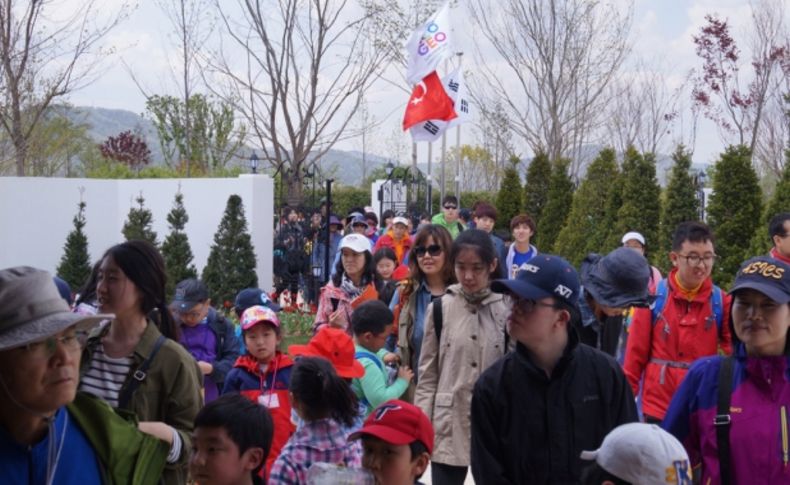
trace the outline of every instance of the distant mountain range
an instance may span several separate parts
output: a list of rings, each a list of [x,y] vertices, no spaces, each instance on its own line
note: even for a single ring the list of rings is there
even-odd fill
[[[72,122],[88,125],[88,135],[98,143],[123,131],[132,130],[144,137],[152,154],[153,164],[163,164],[163,158],[155,127],[150,120],[138,114],[126,110],[95,107],[74,107],[66,111]],[[336,182],[346,185],[360,185],[362,178],[363,153],[356,151],[348,151],[331,149],[318,164],[325,173],[331,173]],[[656,158],[656,172],[659,183],[664,187],[673,163],[670,156],[659,154]],[[368,175],[377,168],[385,166],[389,159],[368,152],[365,157]],[[587,166],[603,147],[599,145],[590,145],[585,148],[581,167],[582,177]],[[691,168],[695,170],[705,170],[708,165],[695,163]],[[230,163],[236,163],[246,168],[248,160],[240,158]],[[427,173],[427,163],[418,163],[418,168]],[[522,164],[522,182],[527,168],[526,164]],[[438,171],[438,164],[434,164],[434,171]]]

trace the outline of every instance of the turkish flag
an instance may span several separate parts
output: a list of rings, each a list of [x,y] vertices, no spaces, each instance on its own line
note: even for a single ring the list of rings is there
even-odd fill
[[[454,101],[446,92],[444,86],[436,72],[437,71],[433,71],[415,86],[405,111],[403,122],[403,130],[405,131],[417,124],[429,120],[439,120],[448,121],[457,117],[454,107]]]

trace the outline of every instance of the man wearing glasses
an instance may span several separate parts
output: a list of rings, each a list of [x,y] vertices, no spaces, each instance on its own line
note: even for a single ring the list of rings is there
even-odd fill
[[[433,216],[431,223],[445,227],[450,233],[454,241],[460,232],[466,229],[465,225],[459,220],[459,203],[457,197],[453,195],[446,195],[442,201],[442,213]]]
[[[517,348],[492,364],[480,377],[474,387],[471,410],[472,437],[471,464],[475,482],[495,485],[532,483],[579,483],[583,463],[579,454],[586,449],[597,449],[610,431],[621,424],[636,421],[637,417],[633,396],[621,368],[613,358],[580,342],[575,327],[581,319],[578,306],[580,284],[577,272],[567,261],[555,255],[541,254],[534,257],[515,279],[493,281],[491,290],[510,295],[512,307],[507,323],[508,331]]]
[[[642,408],[645,421],[649,423],[660,423],[664,417],[672,397],[684,378],[690,366],[696,359],[722,352],[729,355],[732,351],[729,324],[730,297],[712,283],[711,274],[716,258],[713,235],[707,225],[697,222],[683,222],[674,231],[670,258],[674,267],[667,278],[660,283],[656,292],[656,301],[651,308],[635,308],[626,348],[624,369],[633,391],[637,394],[642,380]]]
[[[0,476],[3,484],[58,484],[73,485],[153,483],[163,472],[169,446],[152,436],[139,431],[134,423],[125,420],[100,399],[77,390],[82,346],[89,330],[103,320],[114,318],[110,313],[87,316],[72,313],[47,272],[29,267],[16,267],[0,270]]]

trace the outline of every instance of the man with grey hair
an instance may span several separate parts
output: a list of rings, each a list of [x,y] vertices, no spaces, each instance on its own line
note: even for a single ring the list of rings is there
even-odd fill
[[[68,305],[61,297],[50,273],[29,267],[16,267],[0,270],[0,458],[0,474],[5,484],[67,484],[134,483],[148,483],[157,480],[163,470],[169,447],[163,442],[138,430],[134,424],[125,420],[98,398],[77,392],[81,347],[91,327],[113,315],[86,316],[70,312]]]

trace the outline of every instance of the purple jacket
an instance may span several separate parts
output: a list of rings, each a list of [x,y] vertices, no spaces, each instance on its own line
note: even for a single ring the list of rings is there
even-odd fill
[[[747,357],[743,345],[736,346],[730,414],[732,420],[730,434],[731,464],[734,484],[790,484],[790,373],[788,356],[768,357]],[[718,378],[722,357],[714,356],[700,359],[695,362],[672,400],[662,426],[679,439],[684,445],[689,455],[695,477],[701,476],[701,484],[720,484],[718,452],[714,417],[717,413],[718,391]]]

